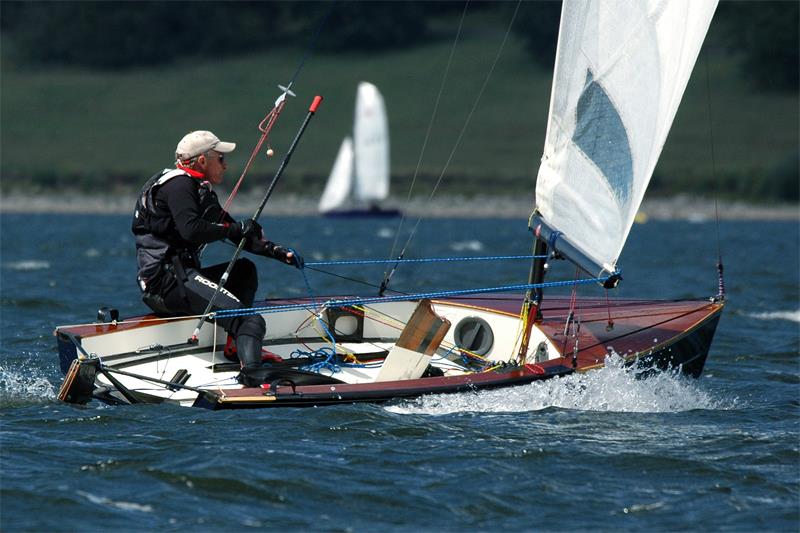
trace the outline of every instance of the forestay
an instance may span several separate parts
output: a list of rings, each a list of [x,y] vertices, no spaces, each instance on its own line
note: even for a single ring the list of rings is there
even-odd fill
[[[389,188],[389,141],[387,120],[383,98],[375,85],[367,82],[360,82],[358,89],[355,114],[353,137],[355,158],[355,172],[354,195],[357,200],[369,202],[383,200],[388,196]]]
[[[562,232],[565,239],[599,267],[613,272],[667,136],[717,4],[717,0],[564,0],[544,153],[537,177],[536,202],[541,217],[552,230]]]

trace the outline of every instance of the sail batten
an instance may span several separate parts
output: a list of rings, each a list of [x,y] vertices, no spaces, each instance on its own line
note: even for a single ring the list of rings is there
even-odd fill
[[[717,0],[564,0],[563,5],[545,147],[537,178],[536,207],[544,222],[554,231],[559,232],[592,263],[613,272],[656,165],[717,4]]]

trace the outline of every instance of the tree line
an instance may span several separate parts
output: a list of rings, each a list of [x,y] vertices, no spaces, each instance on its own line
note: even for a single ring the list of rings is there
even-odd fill
[[[322,1],[239,1],[235,2],[167,1],[106,2],[84,1],[4,1],[0,7],[0,30],[10,38],[13,58],[17,64],[33,66],[70,65],[103,70],[116,70],[155,65],[165,65],[211,55],[218,57],[259,50],[288,43],[296,45],[315,39],[318,53],[386,50],[423,44],[434,39],[453,37],[436,35],[429,24],[432,17],[461,14],[464,2],[398,1]],[[745,1],[722,0],[715,22],[724,26],[722,41],[718,45],[733,53],[741,54],[742,76],[756,89],[798,91],[800,64],[800,1]],[[532,60],[548,65],[553,61],[560,14],[560,1],[534,2],[521,2],[514,31],[524,40]],[[474,1],[469,3],[468,10],[514,10],[517,2]]]

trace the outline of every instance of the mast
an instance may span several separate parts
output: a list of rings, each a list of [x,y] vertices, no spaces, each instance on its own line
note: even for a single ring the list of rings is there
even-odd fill
[[[518,360],[520,364],[524,363],[527,354],[531,333],[534,323],[542,321],[541,306],[543,298],[542,284],[547,266],[546,260],[548,251],[547,241],[542,238],[540,231],[541,226],[537,226],[535,230],[531,228],[535,235],[535,239],[533,252],[534,258],[532,262],[528,281],[529,285],[540,285],[527,290],[521,314],[525,325],[518,354]]]

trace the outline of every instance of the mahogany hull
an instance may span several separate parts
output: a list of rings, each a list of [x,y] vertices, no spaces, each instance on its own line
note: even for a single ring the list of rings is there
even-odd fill
[[[443,377],[430,377],[401,381],[297,386],[282,379],[260,387],[226,389],[200,394],[193,405],[213,409],[316,406],[362,402],[383,402],[432,394],[452,393],[521,385],[603,367],[607,355],[621,355],[629,365],[637,365],[644,375],[660,370],[675,370],[694,377],[701,376],[724,304],[706,300],[683,300],[679,301],[579,299],[573,303],[567,298],[551,298],[544,301],[541,320],[535,324],[559,353],[550,355],[547,361],[519,366],[509,365],[493,371]],[[116,324],[102,324],[61,328],[57,332],[62,370],[78,355],[70,337],[78,340],[117,331],[131,331],[162,322],[154,316],[150,315]],[[479,297],[459,297],[433,301],[471,312],[490,312],[499,316],[518,317],[522,302],[522,295],[486,295]],[[297,303],[303,300],[264,301],[265,305]],[[112,403],[113,397],[106,392],[94,398]],[[148,401],[146,396],[136,395],[144,403],[158,403],[159,399]],[[570,314],[581,319],[570,323],[565,323]]]
[[[639,345],[642,341],[629,333],[619,336],[605,335],[595,339],[596,343],[578,352],[577,367],[573,369],[571,356],[512,370],[446,378],[426,378],[404,382],[377,383],[365,385],[319,385],[299,387],[288,385],[264,386],[260,388],[249,388],[228,392],[223,397],[208,396],[199,398],[194,406],[212,409],[229,409],[275,407],[304,407],[364,402],[378,403],[427,395],[483,390],[521,385],[599,368],[608,352],[603,352],[601,360],[597,348],[603,340],[616,342],[620,348]],[[715,304],[708,315],[678,336],[653,348],[645,354],[630,355],[626,358],[627,364],[642,368],[642,378],[659,370],[674,370],[696,378],[701,375],[720,316],[722,307]],[[676,328],[685,323],[684,316],[669,327]],[[694,311],[685,316],[692,317],[701,311]],[[616,341],[622,338],[627,339],[622,344]]]

